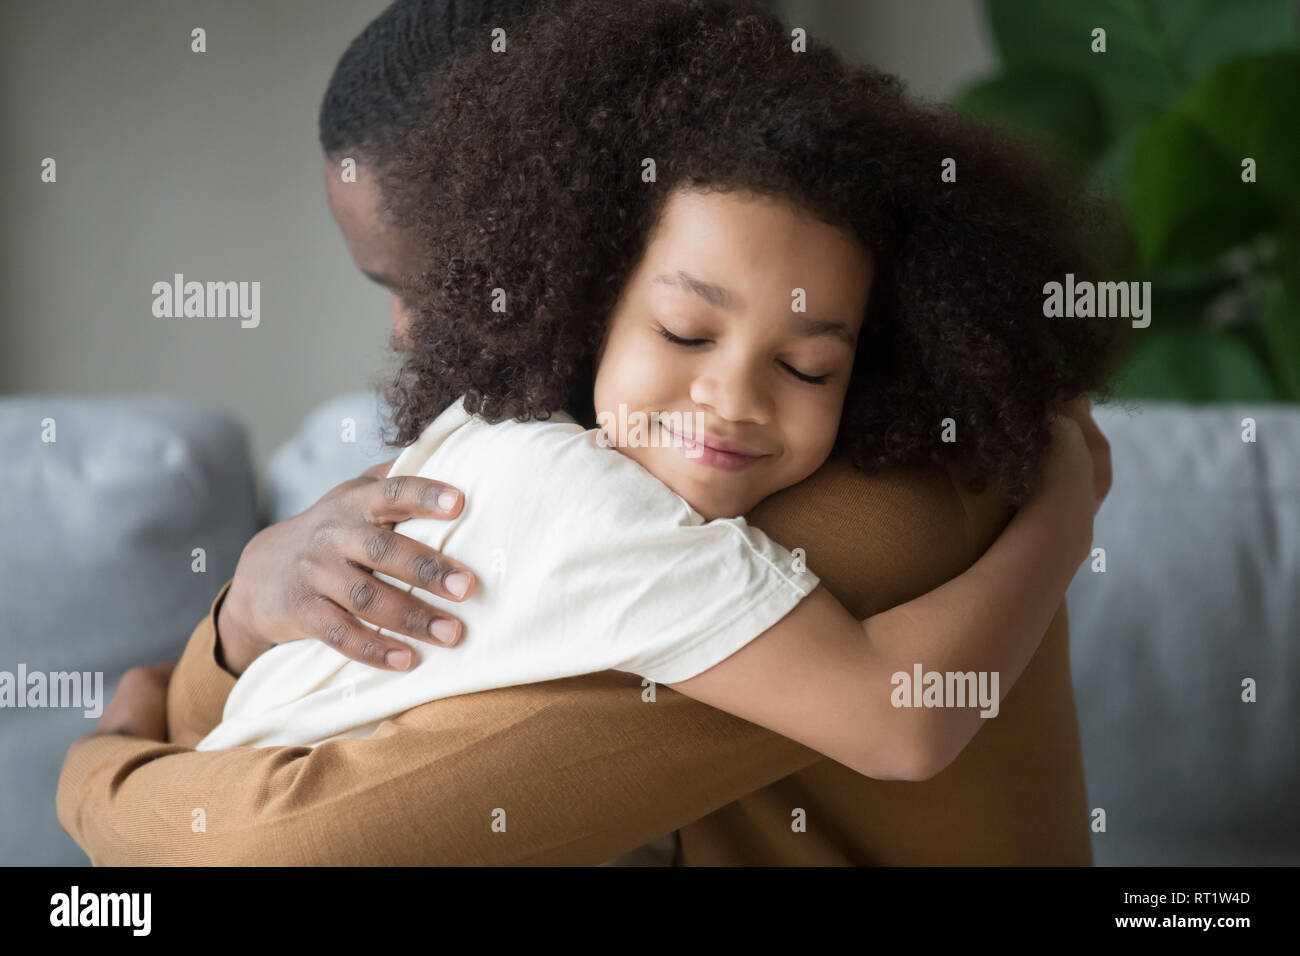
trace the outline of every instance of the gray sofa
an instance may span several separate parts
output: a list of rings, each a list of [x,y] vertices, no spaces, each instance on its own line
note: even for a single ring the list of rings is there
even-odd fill
[[[1198,407],[1149,403],[1132,409],[1096,407],[1095,416],[1112,444],[1116,481],[1096,524],[1095,546],[1105,550],[1105,572],[1084,564],[1068,591],[1073,673],[1082,734],[1090,807],[1106,827],[1092,836],[1098,865],[1300,864],[1300,530],[1300,407],[1276,405]],[[253,478],[242,428],[225,413],[186,399],[168,396],[122,399],[23,397],[0,400],[0,671],[103,671],[105,702],[126,667],[176,657],[257,527]],[[0,708],[0,864],[84,864],[88,860],[58,826],[53,804],[58,770],[68,742],[95,726],[80,708]],[[396,454],[377,439],[379,412],[374,397],[363,393],[338,398],[319,409],[272,458],[268,471],[270,521],[298,513],[336,483]],[[1256,421],[1257,442],[1241,442],[1242,418]],[[1242,702],[1242,681],[1256,682],[1257,701]],[[43,422],[54,420],[56,442],[42,441]],[[357,439],[346,441],[348,418]]]

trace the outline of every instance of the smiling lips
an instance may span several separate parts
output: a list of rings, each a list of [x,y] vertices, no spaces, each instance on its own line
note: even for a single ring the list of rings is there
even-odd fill
[[[750,453],[744,450],[744,446],[712,438],[705,438],[697,442],[680,435],[664,424],[663,429],[681,441],[680,449],[683,455],[694,462],[726,471],[737,471],[745,468],[768,455]]]

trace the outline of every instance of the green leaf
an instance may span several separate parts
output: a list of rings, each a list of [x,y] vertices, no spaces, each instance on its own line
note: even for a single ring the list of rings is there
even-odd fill
[[[1253,56],[1224,64],[1187,92],[1178,105],[1178,111],[1198,126],[1236,166],[1239,183],[1243,157],[1256,159],[1258,182],[1244,187],[1261,191],[1294,207],[1300,207],[1300,53],[1290,52]]]
[[[1089,186],[1094,190],[1106,196],[1117,197],[1122,194],[1123,184],[1129,179],[1133,158],[1142,130],[1133,128],[1116,139],[1098,156],[1090,173]]]
[[[1259,312],[1260,328],[1267,347],[1269,364],[1274,370],[1274,376],[1279,389],[1287,400],[1300,402],[1300,283],[1293,284],[1290,290],[1281,279],[1272,278],[1261,281]]]
[[[1005,73],[967,87],[955,100],[955,105],[976,118],[999,123],[1030,141],[1064,152],[1081,161],[1092,162],[1110,139],[1103,107],[1093,85],[1079,76],[1045,68],[1026,68]]]
[[[1174,329],[1145,337],[1115,384],[1115,398],[1196,402],[1279,401],[1278,393],[1265,368],[1247,347],[1230,334],[1199,330]]]
[[[987,0],[988,20],[1007,70],[1040,67],[1077,74],[1096,86],[1107,112],[1111,131],[1117,136],[1146,123],[1172,104],[1186,85],[1226,61],[1244,54],[1298,47],[1293,0],[1059,0]],[[1106,53],[1092,53],[1092,29],[1106,30]]]
[[[1163,0],[1167,21],[1177,30],[1177,17],[1184,16],[1189,20],[1187,32],[1177,31],[1188,76],[1193,79],[1202,76],[1224,62],[1246,55],[1296,48],[1298,44],[1296,7],[1286,0],[1234,0],[1224,3],[1190,3],[1185,0]],[[1206,9],[1198,15],[1197,9],[1201,7]]]
[[[1158,304],[1158,313],[1161,331],[1172,326],[1196,329],[1204,326],[1208,306],[1220,297],[1240,289],[1242,278],[1221,269],[1200,266],[1195,268],[1153,270],[1143,273],[1142,279],[1152,282],[1151,301]]]
[[[1279,218],[1278,210],[1266,201],[1264,193],[1241,180],[1239,161],[1222,154],[1215,142],[1197,124],[1174,112],[1153,123],[1139,139],[1132,158],[1123,197],[1134,226],[1140,260],[1145,265],[1182,265],[1208,262],[1275,224]]]
[[[1095,84],[1110,116],[1110,128],[1119,132],[1149,120],[1175,99],[1180,79],[1177,67],[1164,55],[1160,33],[1144,16],[1145,3],[1134,0],[1097,0],[1089,3],[1047,2],[1040,0],[988,0],[989,23],[1007,70],[1045,67],[1072,73]],[[1096,27],[1106,30],[1106,53],[1092,53],[1092,32]]]

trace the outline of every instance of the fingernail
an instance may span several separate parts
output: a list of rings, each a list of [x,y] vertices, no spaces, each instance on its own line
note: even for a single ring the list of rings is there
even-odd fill
[[[443,491],[438,495],[437,504],[440,510],[449,512],[454,509],[459,499],[458,493],[451,491]]]
[[[398,670],[404,670],[408,669],[411,663],[412,656],[409,649],[403,649],[401,650],[390,650],[386,653],[385,662],[388,667]]]
[[[451,594],[458,598],[462,598],[468,590],[471,579],[468,573],[461,571],[456,571],[448,576],[445,580],[444,585]]]
[[[458,630],[457,624],[453,621],[448,619],[435,619],[430,626],[430,632],[433,637],[444,644],[451,644],[456,638]]]

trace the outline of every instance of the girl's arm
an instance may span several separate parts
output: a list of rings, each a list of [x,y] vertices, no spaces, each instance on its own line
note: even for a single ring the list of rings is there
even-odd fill
[[[922,672],[998,674],[994,706],[999,705],[1031,660],[1078,567],[1090,549],[1095,504],[1092,460],[1077,422],[1062,414],[1054,424],[1054,439],[1033,498],[1019,510],[998,539],[967,572],[918,598],[859,622],[821,586],[778,623],[730,657],[697,676],[670,686],[686,695],[787,736],[867,776],[880,779],[924,780],[946,767],[975,735],[983,719],[979,702],[968,699],[964,707],[895,706],[897,672],[911,680],[917,664]]]

